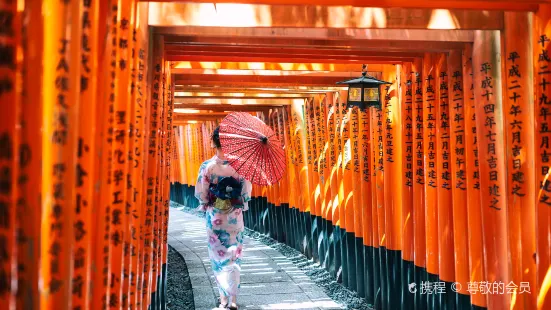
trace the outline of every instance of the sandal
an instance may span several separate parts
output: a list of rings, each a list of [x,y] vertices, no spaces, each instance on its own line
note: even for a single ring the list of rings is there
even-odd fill
[[[228,309],[229,303],[230,302],[227,302],[224,304],[223,305],[220,298],[218,298],[218,302],[219,304],[218,308],[221,309]]]

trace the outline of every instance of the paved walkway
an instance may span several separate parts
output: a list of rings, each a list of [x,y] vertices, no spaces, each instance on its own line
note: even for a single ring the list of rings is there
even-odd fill
[[[284,256],[276,250],[248,237],[245,237],[244,244],[240,294],[238,298],[238,305],[240,309],[345,309],[330,298],[298,268]],[[195,307],[199,310],[211,309],[217,306],[216,301],[218,293],[208,258],[205,226],[204,219],[184,212],[174,208],[170,208],[170,215],[168,243],[184,256],[193,288]]]

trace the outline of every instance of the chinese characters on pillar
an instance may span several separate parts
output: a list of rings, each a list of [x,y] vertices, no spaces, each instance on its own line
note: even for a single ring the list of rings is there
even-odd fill
[[[426,80],[427,82],[427,86],[425,90],[426,95],[425,110],[426,116],[425,123],[426,121],[427,138],[426,145],[428,161],[427,162],[427,172],[426,177],[428,187],[437,188],[437,176],[436,157],[437,153],[436,148],[437,141],[436,136],[436,120],[435,115],[437,111],[436,107],[434,105],[435,99],[434,78],[432,74],[428,74]]]
[[[305,102],[304,111],[304,115],[306,119],[307,119],[305,123],[307,127],[305,128],[308,130],[305,130],[306,134],[307,152],[307,163],[308,165],[312,165],[314,163],[315,159],[313,153],[313,144],[311,140],[314,136],[315,132],[311,129],[312,123],[311,119],[312,115],[312,111],[313,99],[308,99],[309,102]],[[317,169],[314,164],[313,170],[317,172]]]
[[[441,183],[441,187],[447,190],[451,190],[450,156],[450,141],[449,128],[450,130],[449,113],[448,76],[446,69],[448,68],[442,68],[439,74],[439,109],[438,107],[439,115],[439,123],[440,125],[438,131],[439,135],[438,139],[440,143],[438,153],[441,153],[441,166],[438,170],[440,173]]]
[[[315,118],[316,118],[314,106],[319,106],[314,99],[308,106],[308,112],[310,128],[309,133],[310,136],[308,140],[310,144],[311,150],[309,156],[313,158],[313,172],[319,172],[319,159],[317,149],[317,138],[319,134],[317,130],[315,130]]]
[[[386,136],[385,134],[386,148],[386,162],[394,162],[394,138],[392,134],[393,124],[391,115],[396,109],[392,107],[390,90],[390,85],[385,86],[386,90],[385,95],[385,112],[386,116],[385,121],[385,128]]]
[[[408,75],[406,81],[404,85],[406,89],[405,92],[405,98],[404,102],[405,108],[405,116],[401,116],[405,119],[404,122],[405,131],[404,134],[405,154],[405,166],[404,177],[405,185],[409,187],[413,187],[413,120],[412,115],[413,107],[412,81],[411,79],[412,75]]]
[[[536,157],[536,176],[540,184],[541,194],[539,197],[539,203],[546,205],[551,207],[551,181],[547,176],[550,166],[549,164],[551,131],[549,129],[551,114],[550,105],[551,107],[551,97],[546,95],[550,93],[551,87],[551,68],[549,68],[550,59],[548,53],[549,44],[550,40],[545,33],[539,36],[538,44],[541,48],[541,52],[538,57],[537,62],[538,88],[539,98],[536,98],[536,137],[535,146],[539,149],[539,153]],[[519,108],[511,109],[514,113],[523,113]],[[517,138],[520,140],[520,131]],[[519,169],[520,167],[520,159],[519,161]],[[515,164],[512,168],[515,169]],[[514,135],[513,140],[515,141]]]
[[[452,104],[450,110],[452,114],[453,120],[451,123],[451,132],[453,129],[454,147],[453,151],[455,155],[455,178],[455,188],[462,190],[466,190],[465,151],[465,134],[464,117],[463,84],[462,72],[458,71],[454,71],[449,85],[453,84],[452,95]]]
[[[351,117],[352,133],[352,137],[351,141],[353,141],[353,147],[352,145],[353,153],[353,161],[354,173],[359,173],[360,171],[360,162],[359,157],[360,155],[358,150],[359,140],[358,142],[359,130],[359,121],[358,116],[359,110],[357,107],[353,107],[351,113]]]
[[[328,130],[329,134],[329,140],[330,162],[330,167],[333,167],[336,163],[336,155],[334,142],[335,136],[335,124],[336,112],[337,108],[336,108],[331,100],[328,100],[328,128],[325,130]]]
[[[484,118],[484,131],[482,134],[486,137],[487,147],[487,162],[489,169],[489,186],[488,193],[491,198],[489,207],[497,210],[501,210],[501,208],[497,207],[501,196],[500,187],[498,183],[498,162],[496,146],[497,126],[495,116],[495,105],[491,99],[493,95],[492,65],[485,61],[481,66],[480,71],[482,74],[481,86],[482,92],[480,102],[483,106],[485,115],[480,116]]]
[[[519,65],[515,63],[521,56],[515,51],[511,51],[508,56],[506,65],[508,74],[507,84],[507,90],[509,98],[511,102],[509,113],[513,121],[509,123],[512,136],[511,144],[511,158],[513,171],[511,171],[513,187],[510,189],[512,194],[520,197],[525,196],[524,173],[521,169],[521,152],[523,148],[521,138],[521,132],[523,124],[521,116],[523,112],[520,102],[521,95],[520,94],[522,88],[520,84],[521,75],[519,69]],[[546,84],[551,84],[543,78],[542,84],[545,91]]]
[[[423,106],[423,95],[422,78],[420,72],[415,72],[411,74],[414,81],[415,94],[414,97],[414,133],[415,131],[414,139],[415,149],[414,153],[415,161],[415,182],[420,185],[424,185],[424,178],[425,174],[424,169],[424,146],[423,142],[424,124],[423,115],[424,117]]]

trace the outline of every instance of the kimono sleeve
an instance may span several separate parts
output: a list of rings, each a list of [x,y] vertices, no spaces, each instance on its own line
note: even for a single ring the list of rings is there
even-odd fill
[[[199,201],[199,205],[198,209],[202,211],[206,211],[206,206],[208,203],[208,195],[209,191],[210,179],[206,163],[201,165],[198,175],[197,182],[195,188],[195,196]]]
[[[243,206],[243,210],[246,211],[248,210],[248,203],[251,199],[252,185],[250,181],[244,179],[243,182],[242,192]]]

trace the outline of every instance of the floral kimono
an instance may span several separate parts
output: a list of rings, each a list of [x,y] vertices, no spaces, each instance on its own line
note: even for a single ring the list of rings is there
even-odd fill
[[[206,221],[208,240],[208,252],[214,274],[221,296],[237,296],[240,285],[240,267],[243,244],[244,228],[243,216],[242,212],[248,210],[248,202],[250,198],[252,186],[250,182],[238,175],[228,162],[220,159],[216,156],[206,161],[201,165],[195,191],[195,196],[200,202],[199,210],[206,211]],[[233,209],[229,212],[225,212],[213,207],[215,197],[210,193],[209,189],[212,184],[216,184],[225,177],[235,177],[242,186],[241,195],[237,200],[232,200]]]

